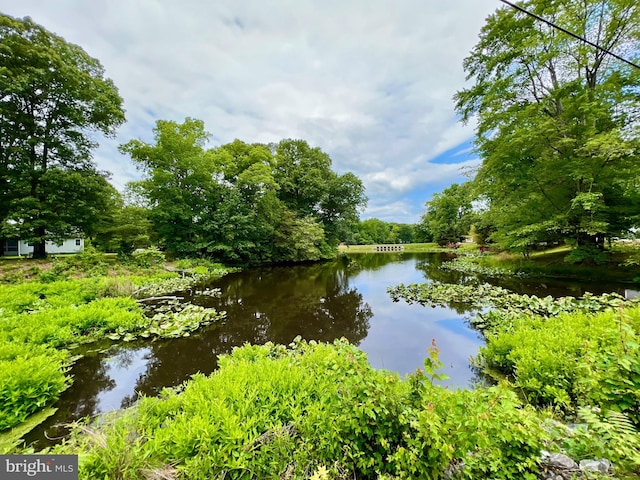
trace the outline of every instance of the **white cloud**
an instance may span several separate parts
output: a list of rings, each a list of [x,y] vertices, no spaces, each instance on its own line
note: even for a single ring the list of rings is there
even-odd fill
[[[124,97],[128,120],[114,141],[105,141],[95,156],[100,167],[112,171],[114,184],[119,188],[138,174],[128,159],[118,153],[115,146],[132,138],[152,139],[152,129],[156,119],[182,120],[188,116],[202,119],[217,145],[239,138],[248,142],[270,142],[289,137],[302,138],[330,153],[337,172],[354,171],[365,183],[372,207],[366,213],[381,212],[382,204],[395,205],[417,189],[424,189],[425,198],[437,184],[456,179],[458,166],[429,164],[435,157],[469,140],[473,134],[473,125],[464,126],[456,121],[452,95],[465,85],[462,61],[473,46],[486,16],[501,5],[495,0],[461,0],[457,2],[368,0],[298,2],[278,0],[268,2],[223,0],[215,2],[184,1],[114,0],[108,2],[23,0],[19,1],[0,0],[0,11],[17,17],[29,15],[37,22],[83,48],[101,61]],[[390,209],[398,221],[417,221],[416,214]]]

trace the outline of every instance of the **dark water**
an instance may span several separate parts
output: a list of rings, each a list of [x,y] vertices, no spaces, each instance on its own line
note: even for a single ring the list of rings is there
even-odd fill
[[[476,355],[483,341],[480,335],[469,327],[465,319],[470,313],[463,309],[427,308],[402,302],[393,303],[386,292],[387,287],[401,283],[424,282],[430,279],[456,283],[476,282],[482,279],[459,273],[439,270],[439,264],[451,258],[441,254],[380,253],[347,256],[331,263],[257,269],[229,275],[212,285],[222,290],[221,299],[197,298],[193,302],[227,311],[226,321],[183,339],[95,345],[81,352],[84,356],[73,365],[71,372],[75,381],[56,404],[58,412],[25,439],[42,447],[48,444],[44,436],[55,438],[65,434],[65,430],[54,425],[132,405],[140,395],[154,396],[163,388],[178,385],[197,372],[208,374],[216,369],[218,355],[230,352],[233,347],[248,343],[261,344],[269,341],[288,344],[298,335],[307,340],[328,341],[345,337],[366,352],[372,365],[405,374],[421,367],[432,338],[436,341],[448,380],[442,382],[453,387],[470,387],[477,380],[469,365],[468,357]],[[542,295],[581,295],[586,290],[598,293],[613,291],[624,293],[623,286],[509,279],[502,281],[502,285],[518,292]]]

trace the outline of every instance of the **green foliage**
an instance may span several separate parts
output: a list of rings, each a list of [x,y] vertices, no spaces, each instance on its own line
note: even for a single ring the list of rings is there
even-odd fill
[[[80,478],[142,478],[153,472],[170,472],[172,476],[194,479],[228,478],[441,478],[446,471],[456,471],[463,478],[536,478],[538,454],[547,434],[541,417],[530,408],[522,406],[514,394],[503,387],[454,392],[433,385],[430,380],[439,364],[435,346],[425,364],[429,373],[418,373],[405,381],[388,372],[372,369],[361,351],[341,340],[329,345],[295,341],[288,347],[270,344],[259,346],[247,345],[220,359],[220,369],[208,377],[198,375],[177,390],[165,390],[159,398],[144,398],[135,409],[93,427],[79,426],[69,443],[56,448],[57,452],[82,452]]]
[[[55,408],[46,408],[36,413],[31,415],[26,421],[6,432],[0,432],[0,454],[11,454],[16,452],[22,442],[22,437],[31,431],[58,410]]]
[[[609,252],[596,246],[590,245],[579,246],[571,250],[571,251],[565,258],[565,262],[574,264],[578,263],[583,264],[592,264],[601,265],[605,263],[609,260]]]
[[[315,261],[324,257],[328,248],[325,242],[323,227],[310,216],[302,219],[296,217],[290,212],[286,212],[283,216],[274,234],[274,248],[275,256],[282,261]]]
[[[470,182],[461,185],[453,184],[442,192],[434,194],[433,198],[426,203],[427,211],[422,220],[423,228],[431,233],[435,242],[442,246],[451,243],[459,242],[461,238],[469,233],[473,217],[471,201],[473,200]]]
[[[420,407],[413,411],[406,446],[400,446],[389,459],[402,473],[399,478],[419,478],[434,479],[441,478],[446,470],[454,478],[537,479],[538,459],[541,448],[548,436],[543,427],[543,418],[530,407],[522,407],[515,393],[503,386],[472,390],[465,390],[453,392],[437,387],[429,387],[422,393]]]
[[[106,252],[114,252],[124,256],[130,255],[137,249],[149,248],[155,239],[151,221],[149,217],[150,213],[147,208],[135,205],[125,205],[121,201],[108,212],[104,212],[101,223],[95,233],[94,241],[97,247]]]
[[[580,377],[577,385],[581,393],[589,404],[602,405],[609,409],[625,413],[636,425],[640,427],[640,339],[638,333],[640,329],[640,315],[637,310],[632,310],[617,324],[617,329],[613,329],[606,332],[598,340],[598,348],[592,348],[581,358],[578,366]]]
[[[103,298],[79,305],[69,305],[53,308],[41,305],[39,310],[26,312],[15,315],[9,315],[4,318],[2,336],[14,342],[24,343],[45,344],[57,347],[62,347],[101,338],[104,334],[112,331],[117,327],[136,330],[145,326],[146,322],[136,301],[130,298]]]
[[[372,218],[353,223],[349,228],[349,232],[342,240],[349,244],[357,244],[362,245],[381,244],[411,243],[417,240],[418,236],[415,225],[390,222],[385,222],[376,218]]]
[[[599,409],[582,407],[578,411],[578,419],[581,423],[571,430],[565,430],[558,435],[562,440],[562,447],[574,458],[580,459],[589,458],[607,458],[622,470],[634,474],[632,478],[636,478],[640,471],[640,433],[630,420],[623,414],[613,411],[607,411],[604,415]]]
[[[517,294],[507,289],[487,284],[472,285],[448,284],[436,281],[424,284],[401,284],[395,287],[389,287],[387,290],[393,301],[403,301],[429,306],[445,306],[460,308],[464,311],[479,310],[488,307],[492,308],[487,312],[479,313],[471,320],[476,328],[488,329],[492,327],[509,326],[520,317],[537,316],[543,319],[563,313],[592,313],[619,308],[625,305],[631,306],[640,303],[640,299],[625,300],[623,296],[613,293],[596,296],[587,292],[583,297],[541,297]]]
[[[478,257],[469,255],[465,255],[463,256],[458,256],[455,258],[442,264],[440,268],[444,270],[456,271],[464,273],[478,275],[486,277],[501,277],[505,276],[514,277],[522,277],[527,275],[510,269],[496,266],[490,266],[484,265],[478,262]]]
[[[67,348],[77,344],[89,342],[108,337],[125,340],[153,337],[174,338],[187,335],[201,327],[222,319],[225,313],[188,304],[173,305],[163,309],[158,305],[151,315],[146,314],[132,295],[149,285],[146,293],[174,291],[179,287],[190,288],[197,282],[210,277],[208,270],[206,275],[178,279],[175,273],[147,276],[85,278],[69,280],[57,280],[46,283],[32,281],[17,285],[8,285],[0,289],[0,377],[0,405],[0,431],[12,427],[24,421],[28,416],[54,401],[72,380],[66,375]],[[85,256],[67,257],[76,266],[92,269],[103,261],[102,254],[90,249]],[[214,272],[221,274],[225,271],[218,265]],[[205,295],[217,292],[200,292]]]
[[[60,352],[48,347],[33,345],[19,345],[6,339],[5,334],[0,339],[0,406],[0,432],[25,421],[30,415],[46,406],[62,392],[69,385],[69,380],[65,376],[66,352]]]
[[[540,242],[571,239],[579,245],[603,245],[604,239],[626,234],[637,222],[640,205],[635,177],[639,159],[637,86],[640,72],[621,62],[609,62],[605,53],[547,26],[516,9],[501,8],[488,18],[476,45],[463,64],[472,85],[456,94],[456,106],[464,121],[477,118],[476,147],[483,161],[474,181],[477,191],[487,197],[488,216],[496,231],[490,236],[503,247],[526,254]],[[589,0],[585,2],[525,0],[519,3],[522,8],[554,21],[563,27],[613,51],[637,52],[640,45],[640,10],[634,0]]]
[[[163,253],[156,247],[150,247],[146,249],[134,251],[131,255],[132,260],[135,265],[142,267],[151,267],[157,265],[161,265],[165,262],[165,257]]]
[[[95,146],[92,131],[110,135],[124,120],[122,100],[112,82],[105,78],[103,66],[79,47],[48,31],[28,18],[19,19],[0,14],[0,69],[3,73],[0,77],[0,192],[3,199],[0,209],[0,236],[12,235],[34,242],[34,257],[45,256],[45,240],[61,240],[80,231],[91,234],[100,215],[118,194],[102,173],[96,171],[90,153]]]
[[[222,320],[226,315],[225,311],[219,312],[212,308],[207,308],[184,302],[180,304],[176,303],[162,306],[167,308],[154,307],[156,313],[144,323],[136,324],[127,324],[123,322],[114,331],[106,336],[111,339],[129,341],[140,338],[158,337],[165,338],[176,338],[189,336],[193,332],[214,322]]]
[[[625,310],[626,314],[621,317],[619,312],[608,311],[595,314],[579,313],[563,313],[549,318],[535,317],[522,317],[514,321],[508,326],[496,326],[490,331],[488,344],[481,349],[482,362],[493,371],[509,376],[515,387],[524,394],[529,401],[536,405],[552,405],[569,412],[581,405],[595,405],[605,410],[613,410],[626,414],[636,425],[640,426],[640,352],[637,335],[640,322],[640,307]]]
[[[339,238],[358,217],[358,209],[367,202],[361,181],[350,172],[340,176],[331,170],[331,160],[327,154],[301,140],[283,140],[276,145],[247,144],[239,140],[211,149],[205,148],[209,137],[201,121],[187,118],[183,124],[169,121],[158,121],[154,130],[155,145],[133,140],[121,146],[120,151],[128,154],[145,171],[145,178],[132,186],[141,198],[150,205],[149,216],[163,248],[171,255],[207,257],[226,264],[244,265],[288,261],[316,260],[330,256],[329,247],[337,245]]]

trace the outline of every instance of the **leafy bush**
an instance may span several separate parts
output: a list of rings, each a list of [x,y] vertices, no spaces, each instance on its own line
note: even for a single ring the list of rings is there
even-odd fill
[[[501,277],[505,276],[516,277],[526,277],[525,273],[514,271],[513,269],[495,266],[490,266],[484,265],[478,262],[480,257],[468,255],[463,256],[459,256],[449,261],[442,263],[443,264],[439,267],[444,270],[456,271],[468,274],[480,275],[488,277]]]
[[[453,392],[431,384],[429,377],[439,362],[432,354],[426,364],[429,375],[420,372],[404,382],[395,374],[371,368],[362,352],[345,341],[337,341],[332,345],[296,342],[288,348],[271,344],[238,348],[230,355],[221,357],[218,370],[208,377],[197,375],[179,389],[164,391],[159,398],[145,398],[133,409],[100,425],[89,435],[81,434],[89,429],[81,425],[70,442],[57,448],[57,452],[82,452],[81,478],[136,478],[165,475],[193,479],[230,478],[385,478],[439,478],[457,465],[463,478],[535,478],[539,452],[546,434],[541,417],[533,409],[522,407],[513,393],[500,387],[476,391]]]
[[[564,259],[565,262],[573,264],[590,264],[601,265],[605,263],[609,260],[610,254],[608,251],[596,246],[578,246],[572,250]]]
[[[38,275],[48,281],[33,281],[12,285],[4,285],[0,292],[0,363],[2,387],[0,387],[0,430],[12,427],[25,420],[28,415],[54,401],[71,380],[66,374],[65,350],[55,351],[51,347],[64,349],[76,344],[89,342],[109,336],[118,339],[129,340],[133,338],[155,336],[170,338],[188,335],[200,327],[221,319],[225,313],[192,305],[182,304],[170,311],[158,312],[148,317],[132,295],[149,285],[148,291],[174,291],[186,286],[190,287],[204,277],[181,279],[176,273],[166,272],[146,275],[91,278],[61,279],[78,267],[90,271],[93,267],[106,268],[105,257],[90,247],[82,255],[55,260],[51,269]],[[215,294],[211,290],[201,294]],[[19,352],[12,356],[7,352]],[[218,272],[225,272],[221,266]]]
[[[226,274],[236,270],[231,268],[204,258],[186,258],[175,261],[175,265],[178,269],[189,272],[196,275],[206,275],[212,279],[219,278]]]
[[[10,428],[26,420],[29,415],[41,409],[55,399],[68,385],[64,367],[67,357],[66,352],[61,352],[50,348],[39,346],[19,345],[0,338],[0,431]]]
[[[582,405],[595,405],[605,410],[614,410],[627,414],[640,427],[640,348],[638,340],[638,327],[640,323],[640,308],[625,310],[624,316],[619,312],[608,311],[597,314],[567,313],[545,319],[540,317],[522,317],[507,327],[497,327],[490,332],[487,345],[481,349],[480,355],[483,363],[493,370],[509,376],[517,390],[522,391],[526,398],[535,405],[552,405],[569,412]]]
[[[146,249],[134,251],[131,255],[132,260],[135,265],[143,267],[149,267],[163,264],[165,260],[164,253],[160,251],[157,247],[150,247]]]
[[[603,414],[600,409],[581,407],[578,412],[578,419],[581,423],[572,429],[564,429],[558,436],[564,449],[575,459],[596,458],[608,458],[624,472],[628,472],[636,479],[640,473],[640,434],[628,417],[623,414],[610,410]]]

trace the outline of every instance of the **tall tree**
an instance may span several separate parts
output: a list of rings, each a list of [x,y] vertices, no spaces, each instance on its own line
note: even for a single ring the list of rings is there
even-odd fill
[[[434,194],[432,199],[426,203],[427,211],[421,220],[425,225],[424,230],[431,232],[434,240],[441,245],[460,241],[461,237],[469,234],[473,217],[472,204],[472,190],[469,183],[458,184],[454,183],[442,192]]]
[[[91,57],[81,48],[48,31],[28,18],[18,19],[0,14],[0,193],[2,197],[0,209],[0,234],[17,235],[34,243],[34,257],[46,256],[45,244],[47,240],[61,240],[72,231],[86,227],[79,220],[86,215],[90,197],[100,197],[100,191],[105,192],[104,183],[96,178],[97,173],[91,157],[91,150],[97,145],[90,134],[96,131],[110,136],[124,120],[122,101],[112,81],[104,77],[104,70],[99,61]],[[72,192],[81,178],[89,178],[86,183],[81,181],[86,197],[53,199],[63,191]],[[76,211],[77,215],[59,215],[62,208]],[[93,185],[98,191],[89,192]]]
[[[145,178],[137,183],[137,187],[149,203],[151,220],[165,248],[172,252],[179,252],[183,254],[196,254],[202,239],[202,224],[212,212],[214,198],[220,198],[221,190],[215,178],[222,174],[221,169],[215,162],[212,154],[205,149],[209,135],[205,130],[204,123],[199,120],[188,118],[181,125],[173,121],[158,120],[154,129],[155,145],[137,140],[132,140],[120,146],[120,152],[129,154],[133,160],[145,173]]]
[[[360,179],[351,172],[339,175],[331,169],[332,161],[328,154],[316,147],[310,147],[306,141],[286,139],[275,145],[275,170],[274,177],[279,186],[278,198],[301,218],[311,216],[322,222],[327,240],[331,245],[337,245],[341,239],[340,237],[347,234],[348,225],[359,218],[359,210],[365,207],[367,202],[364,187]]]
[[[489,200],[489,218],[498,230],[491,236],[506,247],[526,251],[536,242],[555,239],[571,239],[579,245],[603,245],[605,238],[622,234],[637,223],[639,212],[637,174],[640,163],[640,72],[603,52],[517,10],[503,7],[489,17],[480,35],[480,40],[463,65],[474,85],[456,94],[457,108],[465,121],[476,117],[478,122],[476,143],[483,162],[476,179],[479,189]],[[522,0],[518,5],[608,50],[637,62],[640,57],[640,4],[635,0]]]
[[[133,140],[121,146],[121,151],[130,155],[146,174],[134,187],[145,200],[150,210],[150,217],[164,247],[174,254],[210,256],[226,263],[259,264],[280,261],[316,260],[329,254],[327,240],[342,222],[353,220],[363,196],[362,184],[352,173],[339,176],[329,169],[330,161],[327,155],[301,141],[282,141],[279,147],[245,143],[239,140],[214,148],[206,149],[208,135],[201,120],[187,119],[181,124],[171,121],[158,121],[155,130],[155,144],[148,144],[139,140]],[[318,183],[316,175],[325,180]]]

